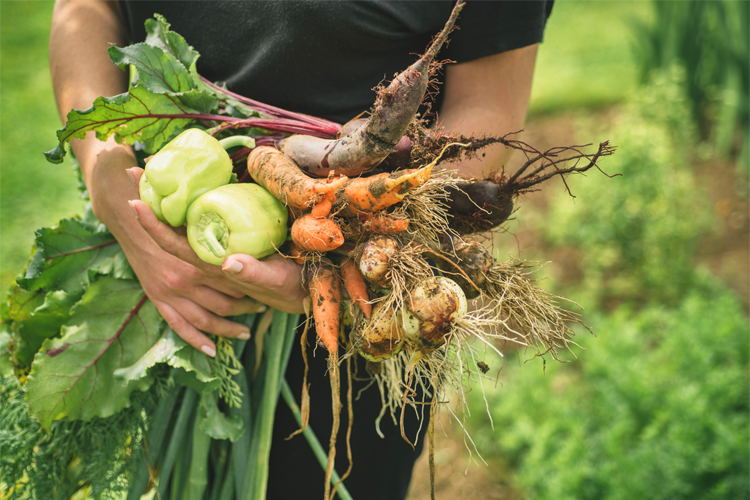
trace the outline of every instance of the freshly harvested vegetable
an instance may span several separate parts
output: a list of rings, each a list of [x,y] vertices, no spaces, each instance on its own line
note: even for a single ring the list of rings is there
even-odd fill
[[[394,238],[387,236],[382,236],[378,235],[370,238],[364,245],[362,254],[359,260],[359,269],[364,278],[369,282],[378,287],[383,288],[388,288],[390,283],[388,274],[390,259],[399,249],[398,241]]]
[[[468,234],[487,231],[498,226],[507,220],[514,210],[513,196],[504,193],[503,184],[489,179],[473,182],[458,182],[455,187],[449,187],[450,196],[446,203],[451,213],[450,226],[462,234]]]
[[[422,349],[433,350],[443,345],[453,326],[466,314],[468,306],[466,298],[463,291],[453,280],[443,277],[436,276],[431,279],[423,281],[411,292],[406,308],[403,312],[403,328],[407,338]]]
[[[183,225],[186,221],[187,208],[202,194],[230,182],[233,167],[229,156],[220,142],[210,135],[200,129],[188,129],[172,140],[148,161],[139,187],[141,199],[149,205],[159,219],[176,227]]]
[[[327,180],[310,178],[303,172],[299,168],[291,158],[274,148],[267,146],[262,146],[254,149],[249,156],[247,162],[248,171],[253,180],[268,190],[276,198],[289,207],[306,210],[324,201],[328,193],[333,193],[348,181],[347,177],[341,177]]]
[[[384,361],[399,353],[404,346],[405,338],[398,316],[394,314],[380,302],[373,307],[372,318],[370,322],[361,322],[354,334],[354,347],[359,354],[369,361],[376,362]]]
[[[271,254],[285,241],[287,232],[287,209],[265,189],[255,184],[228,184],[205,193],[190,206],[187,216],[187,234],[189,243],[198,256],[206,262],[220,266],[226,257],[235,253],[244,253],[259,259]]]
[[[312,302],[312,309],[318,338],[325,346],[329,353],[335,356],[338,351],[340,304],[341,297],[338,277],[333,267],[328,263],[322,261],[311,267],[308,272],[309,276],[309,289]]]
[[[332,210],[342,217],[353,217],[365,213],[375,213],[402,201],[407,192],[423,185],[430,178],[434,165],[431,164],[419,169],[413,169],[391,173],[383,173],[368,177],[360,177],[347,180],[334,192],[330,193],[326,196],[332,200]]]
[[[372,306],[369,301],[366,282],[355,261],[348,257],[342,259],[340,266],[341,277],[350,298],[362,311],[366,318],[370,320],[372,312]]]
[[[318,218],[310,214],[305,214],[294,221],[291,228],[291,236],[292,240],[299,249],[310,252],[316,251],[321,252],[331,251],[341,246],[345,241],[341,230],[334,220],[327,218]]]
[[[449,247],[453,256],[455,256],[457,267],[466,275],[456,272],[456,268],[440,259],[437,262],[438,267],[447,273],[450,273],[451,279],[456,282],[465,294],[468,300],[476,298],[480,295],[480,291],[486,282],[487,276],[495,262],[490,252],[480,243],[476,241],[466,241],[460,240]]]
[[[327,177],[332,171],[337,175],[355,176],[370,171],[392,152],[404,135],[412,122],[423,99],[429,82],[430,68],[432,62],[453,28],[465,1],[458,1],[455,6],[445,26],[418,61],[401,73],[385,88],[379,91],[369,119],[346,136],[333,140],[320,139],[305,135],[293,135],[280,143],[279,148],[288,155],[304,170],[314,176]]]

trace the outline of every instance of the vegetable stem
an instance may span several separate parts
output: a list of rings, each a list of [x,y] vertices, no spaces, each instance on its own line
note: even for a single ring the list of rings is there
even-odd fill
[[[224,149],[229,149],[233,147],[241,146],[246,147],[251,149],[255,147],[255,142],[253,138],[247,136],[239,135],[235,135],[219,140],[219,142]]]
[[[223,235],[223,230],[220,223],[216,222],[210,222],[204,230],[204,242],[211,252],[218,258],[223,258],[225,255],[225,249],[218,237],[219,235]]]
[[[328,455],[310,426],[308,424],[302,432],[310,447],[324,471],[326,467],[328,459]],[[294,396],[286,380],[284,378],[281,383],[281,395],[297,421],[298,425],[302,426],[301,414],[300,410],[296,403]],[[353,500],[350,494],[343,483],[338,485],[337,493],[341,500]],[[340,479],[338,473],[334,470],[331,477],[331,484],[335,485]]]

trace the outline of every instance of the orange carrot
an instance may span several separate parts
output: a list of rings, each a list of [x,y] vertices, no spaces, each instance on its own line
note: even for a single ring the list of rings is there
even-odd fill
[[[267,146],[261,146],[253,149],[248,158],[248,171],[250,175],[257,183],[265,188],[287,206],[300,209],[307,209],[316,205],[324,200],[326,193],[332,193],[349,180],[345,177],[326,179],[312,179],[299,169],[293,160],[273,147]]]
[[[304,251],[319,251],[323,252],[332,250],[337,248],[344,243],[344,237],[342,232],[338,225],[331,219],[325,218],[317,218],[308,213],[295,220],[291,229],[291,236],[292,240],[297,247]]]
[[[385,213],[375,213],[377,214],[365,213],[358,218],[365,223],[363,223],[363,229],[367,232],[375,234],[389,235],[404,231],[408,228],[408,220],[402,219],[396,219]]]
[[[311,213],[314,217],[318,218],[322,218],[328,216],[332,208],[332,202],[330,199],[326,198],[312,208]]]
[[[361,177],[348,180],[334,192],[330,192],[325,196],[332,201],[334,210],[341,216],[352,217],[364,212],[374,213],[401,201],[408,191],[422,185],[429,179],[434,165],[430,164],[420,169],[412,169],[391,173],[383,173],[368,177]]]
[[[304,258],[305,252],[303,251],[292,242],[289,242],[289,254],[297,264],[304,264],[305,260]]]
[[[349,295],[353,302],[358,305],[368,320],[371,318],[372,306],[369,302],[369,297],[365,281],[355,261],[349,257],[345,257],[341,262],[340,269],[342,280]]]
[[[338,352],[339,323],[340,305],[340,296],[339,279],[331,265],[327,263],[321,262],[316,266],[311,266],[310,272],[309,287],[316,330],[318,337],[332,356]]]

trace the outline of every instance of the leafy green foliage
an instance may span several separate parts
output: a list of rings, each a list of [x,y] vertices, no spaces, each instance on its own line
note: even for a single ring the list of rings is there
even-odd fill
[[[553,198],[549,213],[542,224],[547,241],[553,245],[576,247],[580,252],[582,281],[570,294],[587,307],[604,304],[611,300],[666,301],[676,302],[694,278],[693,254],[699,237],[707,233],[714,222],[706,194],[694,181],[690,171],[685,168],[691,129],[675,126],[687,117],[687,103],[680,86],[681,72],[672,72],[642,91],[641,96],[631,104],[611,133],[618,145],[617,154],[607,160],[605,170],[610,174],[622,174],[616,178],[594,175],[576,181],[575,201],[563,192]]]
[[[497,432],[490,434],[482,400],[477,402],[471,421],[472,433],[482,450],[495,440],[495,451],[505,455],[517,469],[518,479],[530,500],[607,500],[650,499],[679,500],[747,498],[750,466],[748,411],[750,333],[746,317],[734,295],[712,283],[694,288],[674,309],[651,304],[639,312],[623,305],[610,316],[597,314],[587,318],[599,338],[582,339],[587,350],[574,365],[548,363],[545,376],[539,364],[519,367],[512,355],[503,371],[507,387],[489,395],[489,406]]]
[[[37,499],[68,500],[74,492],[85,486],[99,499],[120,499],[129,486],[128,478],[144,454],[141,435],[150,427],[154,409],[165,392],[166,372],[162,370],[155,374],[156,383],[146,392],[133,394],[131,406],[108,418],[95,418],[87,422],[62,420],[54,422],[49,433],[45,433],[39,424],[29,416],[23,398],[23,389],[15,378],[3,378],[0,382],[0,484],[5,486],[5,493],[9,499]],[[11,491],[9,485],[19,485]]]
[[[26,385],[26,401],[31,415],[39,421],[44,429],[48,431],[53,421],[63,418],[89,420],[94,417],[107,417],[129,406],[129,395],[136,389],[145,390],[150,385],[151,379],[126,384],[114,377],[114,370],[133,364],[156,342],[161,318],[152,303],[148,301],[137,282],[103,277],[89,287],[79,303],[72,308],[70,321],[62,328],[61,337],[46,340],[35,357]]]
[[[105,140],[114,133],[118,141],[133,145],[137,141],[143,142],[147,151],[153,153],[195,120],[187,115],[198,111],[184,108],[186,102],[200,102],[203,96],[198,90],[185,93],[178,98],[167,94],[153,94],[139,86],[132,86],[128,93],[112,97],[98,97],[91,108],[83,111],[72,110],[68,113],[66,125],[57,134],[59,145],[44,154],[51,163],[62,163],[65,154],[64,144],[74,138],[83,139],[87,132],[95,131],[98,139]]]
[[[96,274],[111,274],[114,278],[133,279],[135,276],[121,248],[112,235],[104,227],[94,227],[76,218],[61,220],[58,225],[52,228],[42,228],[36,231],[36,250],[24,274],[16,280],[18,285],[29,291],[58,289],[71,293],[79,293],[90,284],[91,277]]]
[[[682,82],[684,90],[689,99],[692,122],[699,127],[702,139],[709,139],[721,157],[735,156],[745,169],[749,167],[747,159],[750,135],[750,3],[734,1],[708,2],[692,0],[685,2],[650,2],[655,17],[652,22],[638,23],[639,58],[642,80],[647,81],[656,73],[669,70],[674,63],[683,66],[690,77]]]

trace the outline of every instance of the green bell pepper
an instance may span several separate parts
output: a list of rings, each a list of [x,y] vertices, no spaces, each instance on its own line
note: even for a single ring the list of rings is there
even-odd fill
[[[229,183],[232,175],[233,165],[225,148],[240,145],[254,146],[254,142],[250,137],[236,136],[220,141],[200,129],[188,129],[167,144],[147,162],[139,187],[140,198],[149,205],[160,220],[176,227],[183,225],[186,221],[187,208],[201,195],[215,188]]]
[[[187,215],[187,235],[189,243],[198,256],[204,261],[212,264],[221,265],[226,257],[235,253],[244,253],[259,259],[272,254],[287,238],[287,208],[264,188],[256,184],[241,183],[221,186],[202,195],[189,207]]]

